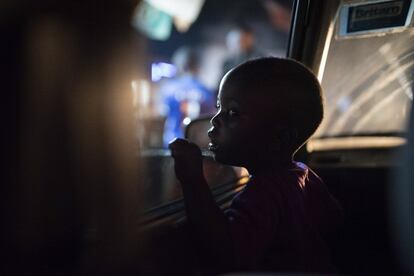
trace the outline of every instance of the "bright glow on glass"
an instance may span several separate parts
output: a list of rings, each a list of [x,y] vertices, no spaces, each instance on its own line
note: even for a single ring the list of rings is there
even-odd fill
[[[184,118],[183,123],[185,125],[187,125],[191,123],[191,119],[189,117],[185,117],[187,118]]]
[[[157,62],[159,63],[152,63],[151,66],[151,79],[153,82],[157,82],[161,80],[163,78],[161,77],[171,78],[175,76],[177,72],[177,69],[175,65],[167,63],[161,62]]]
[[[131,82],[131,84],[133,95],[133,99],[134,105],[139,106],[148,106],[150,101],[150,92],[151,88],[149,82],[145,80],[135,80]]]

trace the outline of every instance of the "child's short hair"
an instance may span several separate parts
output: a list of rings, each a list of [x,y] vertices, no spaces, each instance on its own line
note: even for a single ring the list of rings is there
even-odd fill
[[[304,144],[313,134],[320,124],[323,118],[323,102],[322,89],[317,78],[310,70],[300,63],[291,59],[271,57],[265,57],[248,61],[234,68],[229,74],[228,78],[233,79],[237,82],[239,86],[244,88],[245,93],[257,93],[263,103],[272,104],[272,100],[276,101],[271,114],[275,115],[275,123],[282,124],[295,130],[297,134],[294,151]]]

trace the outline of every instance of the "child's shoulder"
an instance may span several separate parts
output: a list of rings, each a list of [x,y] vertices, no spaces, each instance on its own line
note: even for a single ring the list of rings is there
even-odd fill
[[[281,171],[277,173],[276,172],[259,174],[251,177],[249,181],[245,186],[241,193],[239,194],[241,198],[251,199],[255,199],[263,201],[270,200],[274,200],[275,194],[280,187],[282,178],[284,178],[280,175],[286,173]]]
[[[295,181],[298,178],[306,178],[311,170],[310,170],[308,166],[303,163],[293,161],[292,163],[286,166],[280,167],[275,167],[272,169],[262,173],[258,175],[254,178],[257,180],[256,183],[261,186],[266,186],[270,183],[279,183]]]

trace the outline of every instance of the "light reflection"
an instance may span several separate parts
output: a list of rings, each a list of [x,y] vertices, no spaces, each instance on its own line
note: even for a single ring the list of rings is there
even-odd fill
[[[132,91],[133,95],[133,100],[134,106],[143,106],[145,107],[149,105],[150,101],[150,84],[148,81],[144,80],[135,80],[131,82]]]
[[[327,137],[357,134],[403,133],[407,122],[407,110],[410,110],[412,98],[413,70],[414,63],[413,59],[414,55],[411,40],[413,32],[407,30],[401,33],[391,34],[364,41],[360,40],[332,40],[326,70],[322,82],[326,102],[325,119],[314,137]],[[346,54],[352,51],[354,55],[350,56]]]
[[[185,119],[184,117],[183,123],[185,126],[189,125],[191,122],[191,118],[187,117]]]
[[[401,137],[346,137],[334,138],[314,139],[310,140],[307,145],[307,150],[310,152],[317,151],[340,150],[350,149],[379,148],[389,148],[401,146],[405,144],[406,139]]]
[[[151,66],[151,79],[153,82],[157,82],[161,80],[163,77],[170,78],[174,77],[177,73],[177,68],[175,65],[163,62],[160,62],[156,63],[152,63]]]

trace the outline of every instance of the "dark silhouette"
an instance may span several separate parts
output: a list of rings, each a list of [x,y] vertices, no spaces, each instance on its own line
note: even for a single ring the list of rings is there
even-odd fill
[[[318,127],[323,117],[323,102],[319,82],[309,70],[299,63],[289,59],[269,58],[262,58],[246,62],[235,68],[225,75],[221,83],[218,98],[218,112],[211,121],[213,127],[209,130],[210,148],[214,153],[216,161],[229,165],[246,167],[251,175],[251,179],[244,189],[234,198],[229,209],[224,212],[217,206],[203,177],[200,149],[194,144],[182,139],[175,140],[170,146],[175,162],[176,175],[182,185],[188,218],[194,232],[220,271],[267,271],[330,272],[334,271],[330,261],[329,243],[336,232],[341,216],[340,208],[317,175],[304,164],[293,161],[294,154],[309,138]]]

